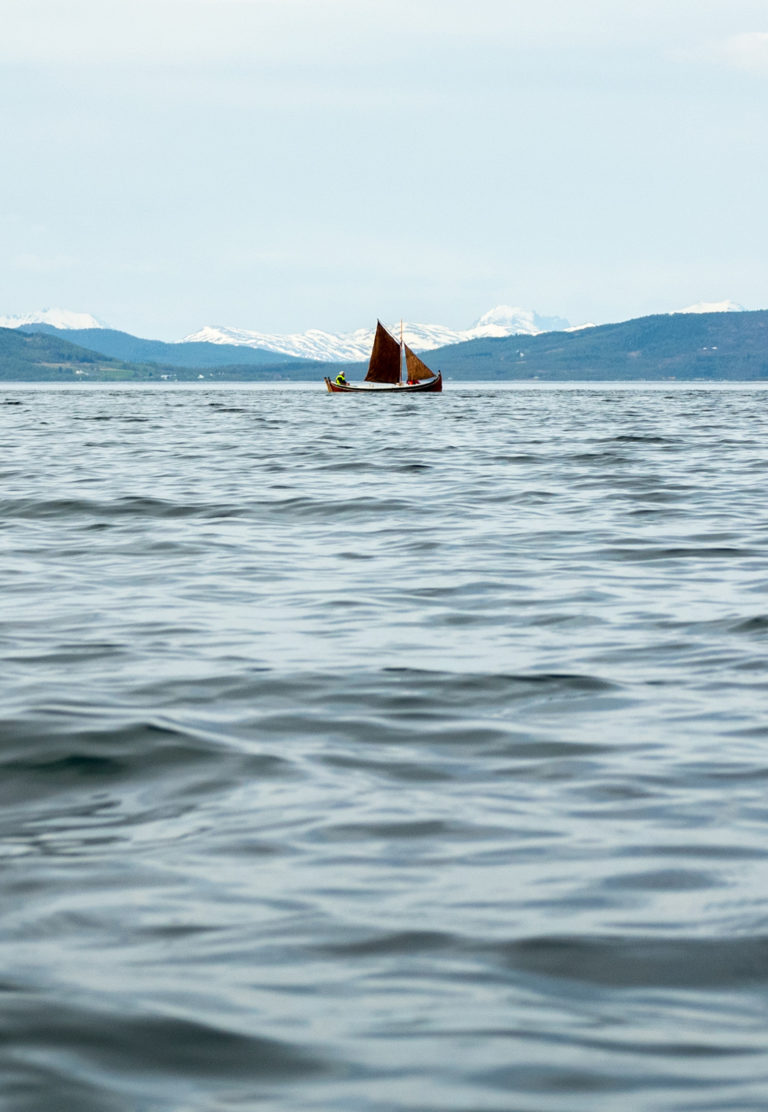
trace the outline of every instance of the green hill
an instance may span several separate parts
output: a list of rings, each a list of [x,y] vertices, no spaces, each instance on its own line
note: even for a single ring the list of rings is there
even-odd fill
[[[108,356],[61,339],[59,333],[41,332],[30,333],[14,329],[0,328],[0,381],[183,381],[204,379],[214,381],[306,381],[322,377],[321,370],[325,365],[286,357],[287,362],[277,359],[270,363],[225,365],[217,367],[179,366],[163,363],[129,361]]]
[[[659,315],[573,331],[470,341],[431,352],[426,356],[431,367],[442,370],[447,378],[479,380],[525,380],[535,378],[554,381],[664,379],[753,381],[768,378],[768,310],[752,312]]]
[[[0,380],[33,381],[72,381],[85,378],[118,380],[158,377],[158,369],[131,364],[82,348],[54,336],[42,334],[29,334],[13,329],[0,328]]]
[[[145,364],[156,363],[171,366],[194,368],[245,366],[273,367],[278,364],[307,365],[307,360],[262,349],[256,349],[241,345],[219,344],[207,342],[186,342],[170,343],[137,337],[125,332],[109,329],[62,330],[46,324],[32,324],[24,327],[24,332],[54,336],[67,342],[116,359]]]
[[[752,312],[659,315],[568,332],[476,340],[431,351],[425,357],[430,366],[454,381],[501,381],[538,379],[548,381],[677,380],[744,381],[768,380],[768,310]],[[88,341],[112,348],[112,355],[74,344],[55,330],[22,331],[0,328],[0,380],[33,381],[205,380],[216,381],[318,381],[326,374],[333,377],[342,366],[276,355],[245,348],[210,344],[164,344],[106,330],[87,330]],[[344,364],[351,382],[364,377],[365,364]],[[173,349],[174,359],[185,359],[184,365],[167,361],[167,349]]]

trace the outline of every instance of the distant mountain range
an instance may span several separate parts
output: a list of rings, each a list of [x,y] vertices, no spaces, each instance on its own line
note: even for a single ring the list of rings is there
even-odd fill
[[[71,343],[106,356],[130,362],[162,364],[167,367],[208,368],[226,367],[236,364],[243,367],[272,366],[279,364],[315,365],[317,361],[290,356],[264,349],[207,342],[184,342],[170,343],[136,337],[128,333],[105,328],[58,329],[49,324],[27,324],[21,331],[30,334],[44,334],[58,337]]]
[[[275,362],[275,356],[327,362],[355,362],[368,359],[373,341],[374,327],[364,328],[348,333],[332,333],[316,329],[294,334],[275,334],[237,328],[206,326],[174,343],[140,339],[111,329],[89,314],[56,308],[12,317],[0,317],[0,327],[69,332],[71,341],[122,359],[156,360],[178,365],[223,365],[232,363]],[[514,306],[501,305],[485,313],[469,329],[457,330],[440,325],[403,322],[404,341],[413,349],[422,353],[473,340],[583,329],[594,325],[573,326],[564,318],[542,316],[532,310]],[[742,307],[731,301],[691,305],[681,313],[698,313],[740,311]],[[217,358],[211,354],[209,345],[241,349],[235,361],[229,352]],[[399,337],[400,321],[387,325],[394,335]],[[93,336],[96,330],[111,333],[111,338]],[[254,357],[245,354],[246,350],[266,354]]]
[[[483,381],[505,380],[584,381],[672,380],[751,381],[768,379],[768,311],[717,311],[657,315],[575,331],[546,333],[535,336],[472,341],[434,352],[434,365],[443,371],[444,376]]]
[[[301,334],[278,335],[240,329],[209,326],[187,336],[183,342],[206,342],[258,348],[292,356],[338,362],[353,362],[369,358],[376,326],[347,333],[332,333],[319,330],[310,330]],[[499,306],[482,316],[468,329],[456,330],[440,325],[403,322],[403,339],[412,349],[421,353],[473,339],[499,337],[515,334],[535,335],[545,331],[568,328],[570,322],[560,317],[543,317],[531,310],[509,306]],[[392,334],[399,338],[400,322],[384,322]]]
[[[48,308],[24,314],[0,317],[0,327],[7,328],[21,328],[34,324],[45,324],[59,330],[102,328],[107,327],[90,314],[55,308]]]
[[[727,302],[715,308],[695,306],[687,312],[650,316],[615,324],[498,336],[486,335],[431,350],[427,361],[449,381],[570,380],[768,380],[768,311],[734,311]],[[318,381],[344,366],[353,380],[365,374],[365,360],[332,363],[305,359],[248,345],[193,341],[168,344],[101,327],[63,329],[41,321],[12,329],[0,327],[0,380],[113,380]]]
[[[376,326],[362,328],[349,333],[334,333],[316,329],[294,334],[275,334],[252,330],[219,326],[205,326],[174,344],[166,344],[161,359],[171,354],[171,350],[186,345],[211,344],[267,352],[272,362],[275,355],[331,362],[354,362],[369,357]],[[518,307],[499,306],[485,314],[469,329],[457,330],[440,325],[403,322],[404,339],[414,350],[423,352],[477,338],[500,337],[515,334],[534,334],[569,327],[569,321],[559,317],[544,317],[531,310]],[[15,316],[0,317],[0,327],[29,329],[43,326],[52,330],[77,333],[77,342],[84,342],[94,330],[114,331],[90,315],[56,308]],[[399,337],[400,321],[388,325],[393,333]],[[179,364],[187,361],[180,353],[180,358],[172,357],[172,362]],[[128,355],[121,352],[121,358],[136,358],[138,354]]]
[[[73,330],[61,331],[44,324],[35,324],[26,329],[9,329],[0,327],[0,381],[24,382],[29,381],[179,381],[205,379],[215,381],[262,380],[316,380],[327,372],[328,364],[275,356],[268,353],[209,345],[165,345],[160,342],[143,340],[106,329]],[[174,363],[163,357],[165,348],[185,347],[187,362]],[[96,346],[87,347],[72,343],[70,338],[84,336]],[[133,353],[130,358],[121,355],[122,350]],[[233,366],[233,350],[240,361]]]

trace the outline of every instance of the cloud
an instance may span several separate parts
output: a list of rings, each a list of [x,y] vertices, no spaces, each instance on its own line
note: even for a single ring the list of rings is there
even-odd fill
[[[324,59],[332,64],[351,58],[383,60],[419,48],[423,59],[450,43],[464,49],[503,44],[512,51],[565,43],[571,50],[583,45],[635,41],[642,30],[635,15],[615,17],[615,0],[537,0],[536,4],[498,0],[390,0],[377,4],[362,0],[82,0],[12,0],[3,13],[0,40],[0,60],[17,64],[54,62],[75,67],[120,62],[156,64],[166,68],[220,61],[247,61],[254,67],[279,67],[287,61],[310,62]],[[658,5],[668,6],[668,0],[646,0],[643,11]]]
[[[751,31],[731,35],[717,42],[708,44],[694,55],[699,59],[742,70],[768,73],[768,31]]]
[[[723,47],[723,56],[726,61],[739,68],[755,70],[764,70],[768,72],[768,32],[755,31],[734,35],[725,40]]]

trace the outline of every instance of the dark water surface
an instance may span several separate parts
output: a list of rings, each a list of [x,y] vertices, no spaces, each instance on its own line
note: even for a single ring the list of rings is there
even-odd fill
[[[437,397],[347,398],[304,389],[14,389],[0,390],[0,686],[0,1106],[4,1112],[242,1112],[255,1108],[333,1112],[647,1112],[768,1108],[768,398],[758,389],[455,389]]]

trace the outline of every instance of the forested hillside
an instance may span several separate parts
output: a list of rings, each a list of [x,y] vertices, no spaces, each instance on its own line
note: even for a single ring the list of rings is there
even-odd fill
[[[573,331],[476,340],[431,351],[425,357],[430,367],[441,370],[448,381],[548,380],[552,381],[673,380],[752,381],[768,379],[768,310],[749,312],[661,315]],[[49,329],[34,332],[0,329],[0,380],[112,380],[321,381],[325,374],[334,375],[341,366],[275,355],[244,348],[211,344],[163,344],[105,330],[88,330],[88,342],[99,343],[99,352],[63,339],[62,332]],[[365,375],[365,364],[346,364],[342,365],[351,382]],[[185,365],[159,358],[173,348],[173,359],[181,359],[189,348]],[[140,360],[129,360],[126,353],[135,351]],[[103,354],[105,346],[122,356]]]
[[[182,366],[149,362],[134,362],[110,357],[74,344],[61,338],[61,333],[47,331],[31,333],[14,329],[0,328],[0,381],[179,381],[204,379],[214,381],[303,381],[321,378],[321,365],[287,357],[285,362],[280,361],[254,366],[247,363],[214,367]]]
[[[194,368],[241,366],[274,366],[281,363],[305,366],[312,361],[272,351],[240,345],[205,342],[185,342],[171,343],[137,337],[122,331],[100,328],[62,330],[46,324],[25,325],[24,332],[50,335],[113,358],[138,363],[155,363],[167,366]]]
[[[568,332],[557,332],[474,341],[430,352],[430,366],[441,369],[446,377],[482,380],[516,379],[581,380],[665,379],[752,380],[768,378],[768,310],[752,312],[659,315]]]

